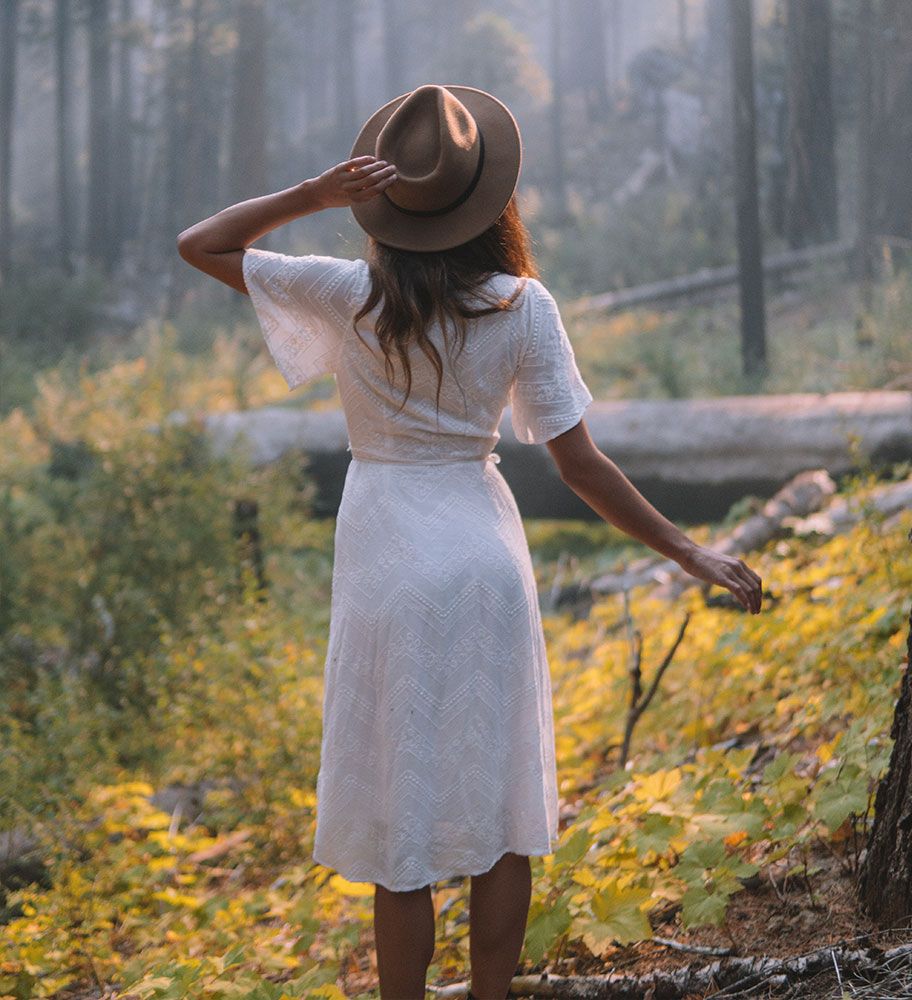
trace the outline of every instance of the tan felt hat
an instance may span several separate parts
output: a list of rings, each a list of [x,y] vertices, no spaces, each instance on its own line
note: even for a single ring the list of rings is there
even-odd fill
[[[374,198],[352,204],[351,210],[359,226],[380,242],[401,250],[436,251],[453,248],[479,235],[499,218],[513,195],[520,172],[522,149],[518,123],[505,105],[489,93],[467,86],[426,84],[391,101],[374,113],[363,126],[350,153],[352,158],[371,154],[396,166],[397,180]]]

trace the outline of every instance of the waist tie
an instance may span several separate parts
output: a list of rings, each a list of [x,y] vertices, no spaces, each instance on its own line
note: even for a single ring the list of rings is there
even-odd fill
[[[438,461],[406,460],[389,460],[365,457],[356,453],[350,449],[353,460],[392,465],[441,465],[454,463],[475,462],[490,462],[496,465],[500,463],[502,457],[493,451],[485,456],[478,456],[444,459]]]

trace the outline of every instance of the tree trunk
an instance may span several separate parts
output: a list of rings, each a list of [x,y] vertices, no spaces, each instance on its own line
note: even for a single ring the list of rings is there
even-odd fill
[[[0,288],[8,280],[12,239],[11,190],[15,97],[17,38],[19,5],[17,0],[6,0],[0,7]]]
[[[133,92],[132,52],[134,44],[132,33],[132,0],[120,0],[118,19],[117,78],[118,83],[116,105],[117,134],[119,138],[112,151],[113,184],[112,236],[120,258],[125,243],[135,235],[133,201],[134,182],[133,173],[134,165]]]
[[[308,0],[301,12],[300,28],[302,55],[304,62],[304,98],[306,107],[307,139],[303,152],[302,171],[313,174],[324,167],[322,151],[332,145],[331,133],[334,128],[331,94],[331,73],[329,63],[331,53],[326,40],[331,34],[333,12],[322,3]]]
[[[405,79],[406,56],[409,44],[408,31],[408,18],[403,16],[402,0],[383,0],[382,7],[386,100],[390,100],[406,92]]]
[[[608,4],[609,28],[608,67],[609,84],[611,96],[616,98],[624,76],[624,0],[607,0]]]
[[[830,54],[831,22],[830,0],[787,0],[787,32],[786,36],[788,109],[787,238],[792,248],[835,239],[838,231],[838,201],[835,154],[835,129],[831,79],[832,75]]]
[[[757,176],[755,110],[752,43],[752,0],[730,0],[735,172],[735,187],[743,373],[749,377],[761,376],[766,370],[766,344],[764,284]]]
[[[188,137],[186,127],[188,91],[185,51],[185,17],[182,0],[167,0],[164,9],[166,20],[164,33],[167,40],[166,63],[166,77],[162,93],[161,128],[163,135],[163,160],[161,173],[165,179],[165,184],[156,184],[156,202],[153,214],[153,225],[156,231],[156,249],[159,255],[164,254],[167,296],[164,308],[166,317],[173,316],[187,282],[186,265],[174,251],[174,239],[179,231],[196,220],[190,220],[185,216],[187,169],[186,149]]]
[[[356,137],[357,132],[356,75],[356,47],[355,30],[356,0],[333,3],[334,19],[334,52],[333,65],[335,85],[336,127],[336,159],[345,159]]]
[[[88,143],[89,151],[86,253],[89,259],[108,274],[115,257],[112,235],[111,193],[112,189],[112,104],[109,0],[88,0],[88,16],[87,23],[89,54],[89,114]]]
[[[564,13],[562,0],[550,0],[550,63],[552,90],[550,117],[552,176],[552,194],[555,223],[559,225],[566,220],[569,214],[567,200],[565,157],[563,126],[564,102],[564,82],[562,40],[562,24]]]
[[[860,281],[863,300],[866,308],[870,308],[873,271],[872,240],[872,223],[873,133],[872,126],[874,110],[873,91],[873,49],[874,13],[872,0],[859,0],[856,16],[858,83],[856,118],[857,122],[857,235],[854,271],[856,279]]]
[[[186,217],[195,220],[208,214],[217,207],[212,204],[212,193],[218,173],[218,158],[219,136],[217,128],[218,116],[213,99],[213,88],[208,57],[207,42],[210,30],[209,19],[204,17],[204,0],[193,0],[191,15],[191,32],[188,59],[188,79],[189,105],[187,109],[187,176],[185,206]]]
[[[874,821],[859,879],[859,898],[862,908],[877,925],[884,928],[905,925],[912,916],[912,670],[908,667],[912,659],[912,614],[910,614],[910,630],[907,646],[907,664],[900,685],[900,695],[895,711],[891,732],[894,744],[887,773],[880,783],[876,793]]]
[[[267,117],[265,68],[266,64],[266,16],[263,0],[241,0],[237,17],[238,42],[235,70],[235,85],[229,160],[232,177],[231,200],[235,202],[267,193],[266,122]]]
[[[912,46],[912,4],[907,0],[884,0],[882,21],[875,48],[878,60],[882,106],[878,108],[875,146],[878,151],[878,168],[873,189],[880,193],[882,199],[875,216],[874,224],[879,233],[912,240],[912,189],[908,177],[908,166],[912,159]]]
[[[607,74],[604,15],[602,0],[576,0],[572,9],[577,58],[577,70],[579,82],[584,95],[587,117],[590,123],[603,122],[607,116],[609,105],[609,97],[607,87]]]
[[[71,96],[72,60],[72,32],[69,0],[56,0],[54,33],[55,49],[55,130],[56,138],[55,161],[56,170],[55,179],[57,198],[57,240],[59,263],[64,273],[73,275],[72,253],[74,244],[73,157]]]

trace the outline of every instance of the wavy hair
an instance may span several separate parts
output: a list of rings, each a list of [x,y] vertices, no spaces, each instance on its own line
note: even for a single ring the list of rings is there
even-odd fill
[[[522,278],[539,278],[539,273],[533,256],[530,235],[521,218],[515,193],[500,217],[485,231],[468,242],[444,251],[420,252],[395,249],[368,236],[368,262],[371,284],[369,296],[354,318],[355,332],[364,343],[356,324],[383,299],[383,305],[375,325],[375,334],[384,355],[385,370],[391,384],[395,379],[394,353],[399,360],[406,377],[406,393],[399,410],[405,405],[412,387],[412,372],[407,347],[416,342],[437,371],[436,403],[438,412],[443,378],[443,366],[439,353],[427,334],[428,325],[435,319],[444,333],[448,352],[453,346],[447,333],[449,325],[455,330],[455,342],[460,354],[465,344],[467,320],[512,309],[526,284],[522,281],[509,298],[497,297],[479,287],[495,273],[506,273]],[[466,300],[471,297],[479,298],[485,305],[473,309]]]

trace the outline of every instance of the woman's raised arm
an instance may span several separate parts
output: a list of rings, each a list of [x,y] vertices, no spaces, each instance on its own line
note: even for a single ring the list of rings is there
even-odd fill
[[[297,218],[331,207],[345,207],[377,196],[396,180],[395,167],[373,156],[362,156],[333,166],[316,178],[308,179],[281,191],[249,199],[231,206],[181,232],[176,239],[179,255],[189,264],[247,295],[242,266],[245,248],[268,232]]]

